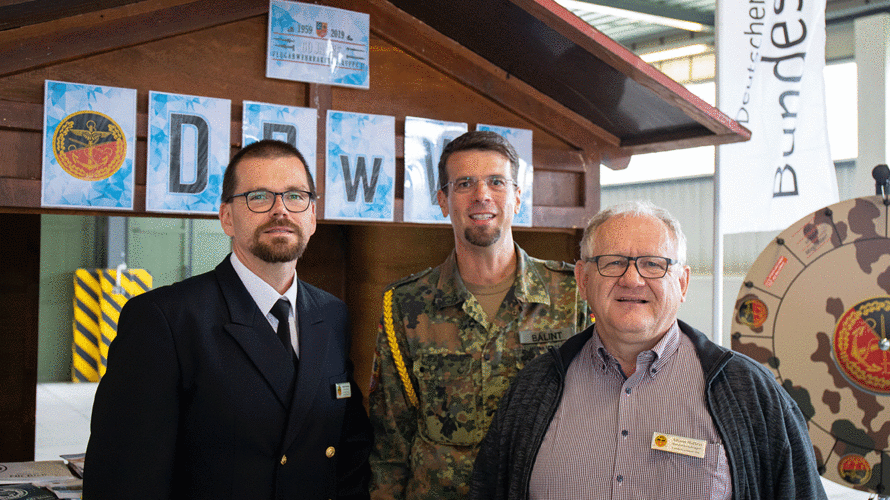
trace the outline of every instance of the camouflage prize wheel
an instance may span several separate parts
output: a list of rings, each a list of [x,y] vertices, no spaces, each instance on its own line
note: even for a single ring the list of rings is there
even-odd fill
[[[806,216],[782,232],[759,256],[750,270],[737,298],[732,325],[732,348],[765,364],[799,405],[807,419],[821,474],[831,480],[854,489],[885,495],[890,494],[890,337],[890,235],[888,231],[888,207],[880,195],[843,201]]]

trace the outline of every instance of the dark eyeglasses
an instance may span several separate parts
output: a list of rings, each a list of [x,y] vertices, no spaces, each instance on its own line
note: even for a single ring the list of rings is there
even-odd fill
[[[316,196],[311,192],[300,190],[293,190],[285,192],[274,192],[266,190],[256,190],[237,194],[231,196],[225,201],[229,202],[234,198],[243,196],[246,201],[248,209],[256,213],[262,213],[269,212],[274,205],[277,196],[281,196],[283,204],[289,212],[298,213],[307,210],[311,202],[315,200]]]
[[[479,179],[474,177],[463,177],[447,183],[442,186],[442,190],[446,190],[449,185],[453,186],[453,192],[463,194],[471,192],[475,190],[479,182],[485,182],[489,189],[495,192],[505,192],[509,186],[518,186],[513,180],[497,175],[493,175],[483,179]]]
[[[645,256],[631,257],[619,255],[602,255],[582,259],[587,262],[592,262],[596,264],[599,274],[605,277],[621,277],[626,273],[631,261],[633,261],[639,275],[644,278],[651,279],[658,279],[665,276],[670,266],[678,262],[678,260],[660,256]]]

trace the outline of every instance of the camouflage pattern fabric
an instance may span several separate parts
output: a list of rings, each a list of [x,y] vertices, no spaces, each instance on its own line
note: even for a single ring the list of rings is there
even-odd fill
[[[464,499],[468,492],[468,483],[477,450],[500,400],[513,378],[528,361],[586,328],[589,323],[586,304],[578,297],[572,264],[531,258],[517,246],[517,279],[493,320],[489,321],[477,300],[468,292],[459,275],[454,251],[442,265],[411,276],[390,285],[393,290],[393,321],[396,338],[420,405],[417,409],[410,404],[396,369],[384,327],[380,325],[369,394],[370,412],[376,443],[370,460],[373,472],[372,499]]]

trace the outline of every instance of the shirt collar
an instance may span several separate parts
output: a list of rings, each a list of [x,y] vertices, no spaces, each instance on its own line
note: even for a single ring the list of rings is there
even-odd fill
[[[519,302],[550,304],[550,299],[547,287],[537,270],[531,263],[528,254],[514,242],[514,246],[517,258],[516,277],[513,288],[513,294]],[[440,274],[437,286],[435,303],[438,308],[450,307],[469,299],[470,293],[462,279],[459,272],[456,259],[456,252],[454,249],[440,267]]]
[[[291,306],[291,313],[293,314],[296,307],[297,287],[298,279],[295,271],[294,278],[290,287],[283,295],[279,294],[275,289],[250,270],[239,260],[234,252],[231,255],[230,260],[237,274],[262,313],[268,317],[272,307],[279,298],[283,297],[287,298]]]
[[[648,374],[652,375],[657,374],[673,355],[678,351],[680,343],[680,330],[676,319],[669,329],[652,349],[642,352],[638,356],[645,356],[649,358],[648,366],[643,367]],[[605,366],[618,366],[618,362],[607,350],[603,344],[594,324],[594,331],[591,340],[593,349],[592,352],[599,356],[599,360],[594,357],[594,362],[598,361],[605,363]],[[637,366],[638,370],[642,367]]]

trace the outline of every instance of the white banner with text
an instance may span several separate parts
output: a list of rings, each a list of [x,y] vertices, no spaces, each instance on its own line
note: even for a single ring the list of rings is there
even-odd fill
[[[838,201],[837,179],[828,144],[823,68],[825,60],[825,14],[826,0],[764,1],[739,2],[723,0],[717,6],[718,107],[752,132],[752,140],[742,143],[719,146],[719,176],[723,234],[781,230],[807,214]]]

